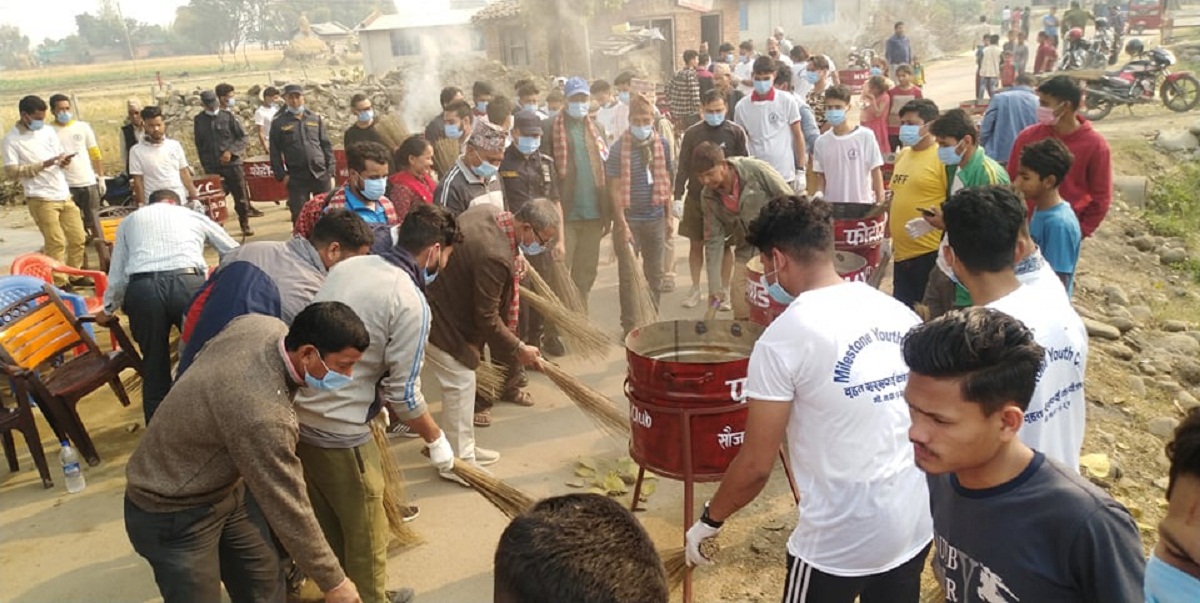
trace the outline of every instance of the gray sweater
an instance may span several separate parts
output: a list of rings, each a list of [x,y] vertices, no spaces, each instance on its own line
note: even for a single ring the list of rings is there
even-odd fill
[[[314,579],[322,591],[329,591],[346,578],[316,519],[307,494],[300,461],[295,452],[298,439],[298,426],[292,402],[300,383],[284,356],[282,341],[289,328],[278,319],[260,315],[239,316],[205,346],[206,351],[176,383],[162,403],[128,463],[126,497],[141,510],[154,513],[176,512],[219,502],[244,480],[274,531],[305,574]]]

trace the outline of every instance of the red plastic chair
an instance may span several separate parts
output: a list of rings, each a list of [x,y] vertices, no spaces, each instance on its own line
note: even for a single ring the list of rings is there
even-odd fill
[[[98,271],[73,268],[46,255],[39,253],[27,253],[16,257],[10,268],[10,273],[14,275],[23,275],[36,277],[52,285],[54,284],[53,273],[59,273],[71,276],[91,278],[94,284],[95,296],[82,296],[86,304],[88,313],[94,315],[103,310],[104,304],[104,297],[108,283],[107,276],[104,272]],[[110,334],[112,349],[118,349],[118,341]]]

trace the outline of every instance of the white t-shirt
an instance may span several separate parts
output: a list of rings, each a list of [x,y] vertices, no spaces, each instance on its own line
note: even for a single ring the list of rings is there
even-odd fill
[[[787,183],[796,181],[797,175],[793,133],[790,126],[800,121],[800,103],[793,95],[777,90],[773,90],[773,100],[754,101],[751,95],[744,96],[735,107],[735,122],[746,130],[749,141],[749,149],[750,155],[771,164]]]
[[[277,105],[265,106],[260,105],[255,112],[253,118],[254,123],[265,132],[269,132],[271,124],[278,111]]]
[[[791,404],[786,434],[792,470],[801,496],[798,524],[788,540],[788,551],[821,571],[839,576],[854,577],[885,572],[908,561],[932,540],[932,527],[925,474],[916,467],[908,434],[912,420],[903,394],[909,371],[902,358],[901,339],[920,320],[913,312],[889,296],[861,283],[846,283],[803,293],[770,325],[756,343],[750,359],[746,389],[749,399]]]
[[[986,306],[1016,317],[1031,330],[1037,343],[1045,349],[1045,361],[1018,437],[1029,446],[1077,471],[1086,423],[1086,401],[1084,395],[1084,378],[1089,344],[1086,329],[1064,294],[1046,294],[1038,287],[1023,285],[1018,290]]]
[[[1003,51],[1001,47],[997,45],[988,45],[983,50],[979,73],[980,77],[995,78],[1000,77],[1000,71]]]
[[[828,201],[835,202],[872,204],[876,201],[871,184],[871,171],[884,163],[873,131],[857,126],[844,136],[837,135],[832,129],[820,135],[813,147],[813,170],[825,176],[825,197]]]
[[[39,164],[65,153],[58,135],[47,125],[36,131],[30,130],[20,125],[15,125],[3,138],[3,162],[5,166]],[[31,178],[21,179],[26,198],[33,198],[58,201],[70,200],[70,193],[63,169],[56,165],[42,170]]]
[[[71,162],[64,170],[68,185],[72,187],[83,187],[95,185],[97,181],[97,177],[90,160],[89,150],[98,147],[94,132],[88,123],[77,120],[73,120],[64,126],[55,125],[51,126],[55,130],[66,153],[75,155]]]
[[[599,108],[596,117],[596,122],[600,124],[604,131],[607,146],[611,148],[629,127],[629,107],[622,102],[615,102],[613,105]]]
[[[188,167],[187,159],[181,144],[175,140],[167,138],[158,145],[143,141],[132,147],[130,151],[130,174],[135,176],[142,175],[144,196],[142,203],[148,202],[149,196],[154,192],[161,189],[171,189],[178,193],[181,200],[186,200],[188,196],[187,190],[180,176],[180,170]]]
[[[744,62],[740,60],[735,64],[732,71],[734,82],[742,93],[747,96],[753,92],[753,87],[740,83],[745,80],[751,80],[753,75],[753,64],[755,57],[751,57],[750,60]]]

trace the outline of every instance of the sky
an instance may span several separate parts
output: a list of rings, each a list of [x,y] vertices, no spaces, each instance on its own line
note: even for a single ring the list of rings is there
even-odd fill
[[[76,32],[74,15],[87,12],[98,14],[100,2],[96,0],[57,0],[51,5],[45,5],[40,2],[27,0],[0,0],[0,24],[17,26],[31,40],[31,47],[35,47],[48,37],[55,39],[63,38]],[[186,4],[188,0],[117,0],[125,17],[152,24],[167,25],[173,21],[176,8]]]

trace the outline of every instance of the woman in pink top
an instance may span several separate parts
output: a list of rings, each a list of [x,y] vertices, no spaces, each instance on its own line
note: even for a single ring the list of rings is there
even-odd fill
[[[885,156],[891,153],[891,145],[889,140],[888,121],[891,110],[891,98],[888,92],[888,81],[882,76],[873,76],[868,81],[862,92],[863,107],[860,121],[861,125],[874,133],[881,152]]]
[[[908,65],[901,65],[896,68],[896,75],[897,85],[888,91],[892,102],[889,120],[889,138],[892,148],[900,148],[899,135],[900,120],[899,113],[904,105],[913,100],[923,99],[923,90],[914,83],[914,72],[912,67]]]

